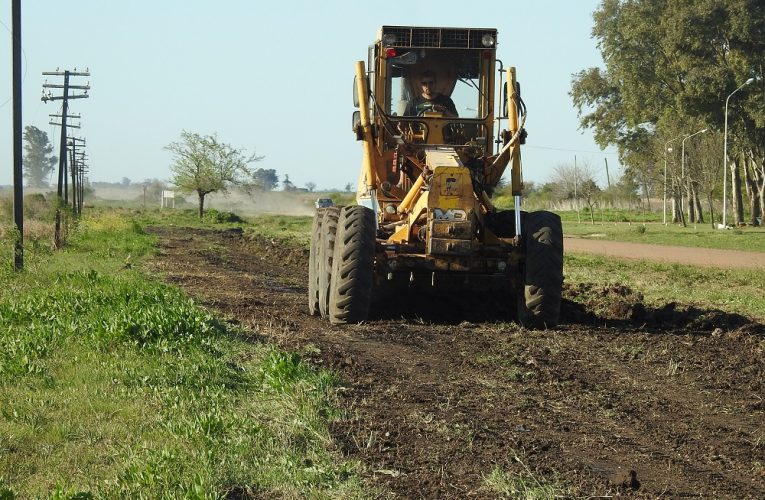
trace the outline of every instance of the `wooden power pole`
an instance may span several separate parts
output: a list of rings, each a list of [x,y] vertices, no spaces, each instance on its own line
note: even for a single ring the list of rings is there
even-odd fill
[[[18,233],[14,245],[14,268],[17,272],[23,269],[23,183],[22,160],[22,94],[21,87],[22,83],[21,62],[21,13],[20,0],[12,0],[12,62],[13,84],[13,128],[14,132],[13,147],[14,154],[13,165],[14,193],[13,209],[15,225]]]
[[[70,85],[69,81],[70,77],[85,76],[90,76],[89,71],[79,72],[75,69],[73,72],[68,70],[62,71],[43,72],[43,75],[60,76],[64,77],[63,84],[52,84],[44,83],[42,100],[45,102],[53,100],[62,100],[61,129],[59,160],[58,185],[57,190],[57,205],[55,225],[54,243],[57,248],[61,245],[61,204],[66,202],[64,197],[68,198],[68,190],[65,185],[67,182],[67,129],[68,103],[69,99],[87,98],[89,96],[87,92],[90,88],[89,84],[83,85]],[[52,89],[62,89],[62,95],[58,96],[51,95],[50,90],[46,93],[45,89]],[[73,95],[69,95],[70,89],[84,90],[83,94]]]

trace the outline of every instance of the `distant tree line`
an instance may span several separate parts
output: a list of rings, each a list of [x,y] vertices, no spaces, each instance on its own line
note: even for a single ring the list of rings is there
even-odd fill
[[[605,69],[589,68],[574,75],[570,93],[579,112],[581,126],[594,130],[595,140],[601,147],[616,146],[627,177],[644,193],[662,196],[665,188],[671,201],[673,221],[703,222],[702,202],[713,219],[715,206],[722,200],[723,169],[728,168],[728,200],[732,205],[733,222],[757,224],[765,209],[765,38],[765,2],[758,0],[604,0],[594,14],[593,33],[605,62]],[[728,163],[723,159],[726,99],[728,103]],[[745,207],[744,193],[749,200]]]

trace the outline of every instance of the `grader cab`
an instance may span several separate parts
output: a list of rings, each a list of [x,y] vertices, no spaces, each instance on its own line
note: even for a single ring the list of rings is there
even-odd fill
[[[447,287],[451,290],[463,288],[502,294],[514,308],[521,323],[538,327],[558,324],[563,274],[562,228],[558,215],[543,211],[527,213],[521,210],[522,193],[521,146],[525,141],[526,110],[513,67],[505,68],[496,57],[497,31],[492,29],[383,26],[369,49],[367,64],[357,61],[354,89],[353,131],[364,149],[357,191],[357,205],[317,208],[312,227],[309,270],[309,312],[328,318],[334,324],[364,321],[374,307],[381,307],[404,287]],[[509,165],[514,209],[498,210],[492,202],[492,193]]]

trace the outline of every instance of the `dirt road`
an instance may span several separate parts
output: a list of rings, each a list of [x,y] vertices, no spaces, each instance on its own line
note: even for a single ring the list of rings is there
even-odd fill
[[[677,263],[709,267],[740,268],[754,268],[765,269],[765,253],[675,246],[659,245],[599,240],[586,238],[566,237],[564,241],[564,247],[566,252],[599,254],[621,258]]]
[[[306,312],[307,251],[281,247],[271,241],[248,241],[240,233],[153,227],[161,242],[159,254],[151,266],[210,308],[290,350],[301,352],[310,363],[336,371],[344,383],[338,395],[346,418],[331,425],[337,451],[361,459],[367,468],[369,481],[401,498],[493,498],[484,479],[495,469],[561,482],[576,496],[604,495],[736,498],[765,498],[765,327],[739,316],[669,304],[657,309],[646,308],[631,290],[583,285],[565,290],[562,325],[555,330],[529,331],[511,324],[506,310],[490,310],[484,301],[453,297],[411,296],[362,325],[334,327]]]

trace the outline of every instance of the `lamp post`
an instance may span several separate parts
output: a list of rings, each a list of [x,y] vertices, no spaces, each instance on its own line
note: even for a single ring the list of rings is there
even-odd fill
[[[728,107],[729,99],[737,92],[747,85],[749,85],[756,80],[752,77],[747,80],[730,94],[727,96],[725,103],[724,137],[723,174],[724,172],[723,185],[723,196],[722,219],[722,229],[727,227],[727,168],[728,163],[727,150],[727,135],[728,113]]]
[[[671,148],[668,147],[670,143],[674,142],[682,137],[682,135],[677,137],[666,142],[664,148],[664,182],[663,205],[663,224],[666,225],[667,223],[667,211],[666,207],[667,203],[667,153],[671,152]]]
[[[686,140],[699,134],[707,132],[708,128],[703,129],[699,131],[684,137],[681,144],[682,146],[681,151],[682,149],[681,156],[681,185],[684,184],[685,177],[684,174],[684,162],[685,142]],[[685,211],[684,210],[684,197],[681,192],[681,210]],[[691,200],[688,201],[691,202]]]

